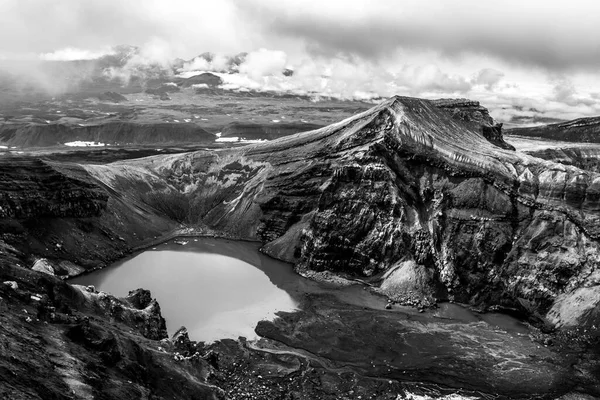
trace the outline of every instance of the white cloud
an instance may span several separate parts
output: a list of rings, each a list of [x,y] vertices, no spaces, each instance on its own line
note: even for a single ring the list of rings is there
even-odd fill
[[[52,61],[62,61],[85,60],[89,60],[96,59],[105,55],[109,54],[113,54],[114,50],[110,48],[106,48],[102,50],[92,51],[94,50],[79,49],[77,48],[68,47],[49,53],[42,53],[38,55],[41,60]]]

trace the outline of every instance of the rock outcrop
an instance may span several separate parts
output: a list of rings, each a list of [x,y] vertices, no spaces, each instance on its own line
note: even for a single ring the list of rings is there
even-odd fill
[[[223,80],[218,76],[211,73],[208,72],[200,74],[187,78],[181,78],[175,81],[178,85],[184,88],[190,87],[194,85],[205,85],[209,88],[215,88],[223,84]]]
[[[552,148],[536,150],[526,151],[530,155],[550,161],[573,166],[585,170],[595,172],[600,172],[600,147],[598,146],[590,145],[585,147],[572,147]]]
[[[591,117],[587,118],[581,118],[565,122],[529,127],[507,129],[507,134],[529,137],[535,137],[550,140],[556,140],[570,142],[577,142],[600,143],[600,117]]]
[[[34,217],[53,217],[62,218],[77,217],[81,218],[94,216],[98,216],[106,207],[108,199],[108,194],[97,186],[87,181],[68,176],[59,172],[48,163],[37,159],[14,158],[8,162],[0,164],[0,218],[9,218],[24,219]]]
[[[495,122],[485,107],[481,106],[479,102],[466,99],[440,99],[432,101],[436,106],[450,113],[454,119],[457,119],[471,124],[480,125],[481,132],[485,138],[493,144],[504,149],[515,150],[515,148],[504,140],[502,129],[503,124]]]
[[[128,99],[124,96],[119,93],[111,91],[107,91],[97,96],[98,100],[103,101],[105,101],[117,103],[127,101]]]

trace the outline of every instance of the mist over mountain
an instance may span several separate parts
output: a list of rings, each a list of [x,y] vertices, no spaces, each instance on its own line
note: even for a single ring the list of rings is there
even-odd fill
[[[317,55],[309,58],[295,59],[283,51],[262,48],[254,51],[228,54],[223,53],[201,52],[196,56],[187,59],[173,58],[158,43],[143,46],[119,45],[99,51],[92,51],[69,48],[41,54],[28,59],[0,59],[0,102],[12,102],[44,96],[53,97],[66,94],[87,93],[94,94],[112,91],[127,93],[155,89],[158,85],[209,73],[220,79],[219,90],[241,92],[276,93],[287,95],[306,96],[316,101],[322,98],[375,102],[398,93],[430,98],[452,97],[468,97],[486,102],[492,114],[499,121],[517,126],[560,121],[582,116],[600,115],[600,105],[592,97],[584,98],[577,93],[571,81],[558,78],[554,83],[550,102],[539,99],[520,98],[515,95],[502,95],[503,90],[511,90],[503,72],[490,68],[482,68],[471,76],[445,73],[438,66],[405,64],[393,69],[381,69],[378,65],[356,57],[323,58]]]

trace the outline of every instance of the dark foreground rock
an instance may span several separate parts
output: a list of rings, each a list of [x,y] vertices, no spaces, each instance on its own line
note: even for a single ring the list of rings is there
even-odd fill
[[[10,399],[125,399],[140,398],[163,399],[224,399],[221,390],[205,382],[205,376],[213,368],[201,358],[185,363],[175,361],[173,353],[166,350],[170,345],[157,340],[167,334],[162,320],[162,333],[154,337],[148,332],[155,332],[155,317],[162,319],[158,306],[152,311],[138,309],[129,305],[132,298],[121,300],[104,293],[94,293],[82,288],[75,288],[54,277],[2,264],[1,277],[11,277],[19,283],[19,289],[15,290],[5,285],[0,285],[1,306],[0,323],[0,397]]]

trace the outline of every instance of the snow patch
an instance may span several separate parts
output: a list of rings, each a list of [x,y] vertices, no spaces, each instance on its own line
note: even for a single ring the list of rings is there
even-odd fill
[[[63,144],[66,146],[73,147],[100,147],[107,146],[106,144],[98,142],[88,141],[75,141],[71,142],[67,142]]]
[[[216,140],[216,142],[236,142],[240,140],[239,137],[220,137],[220,134],[219,136]]]

